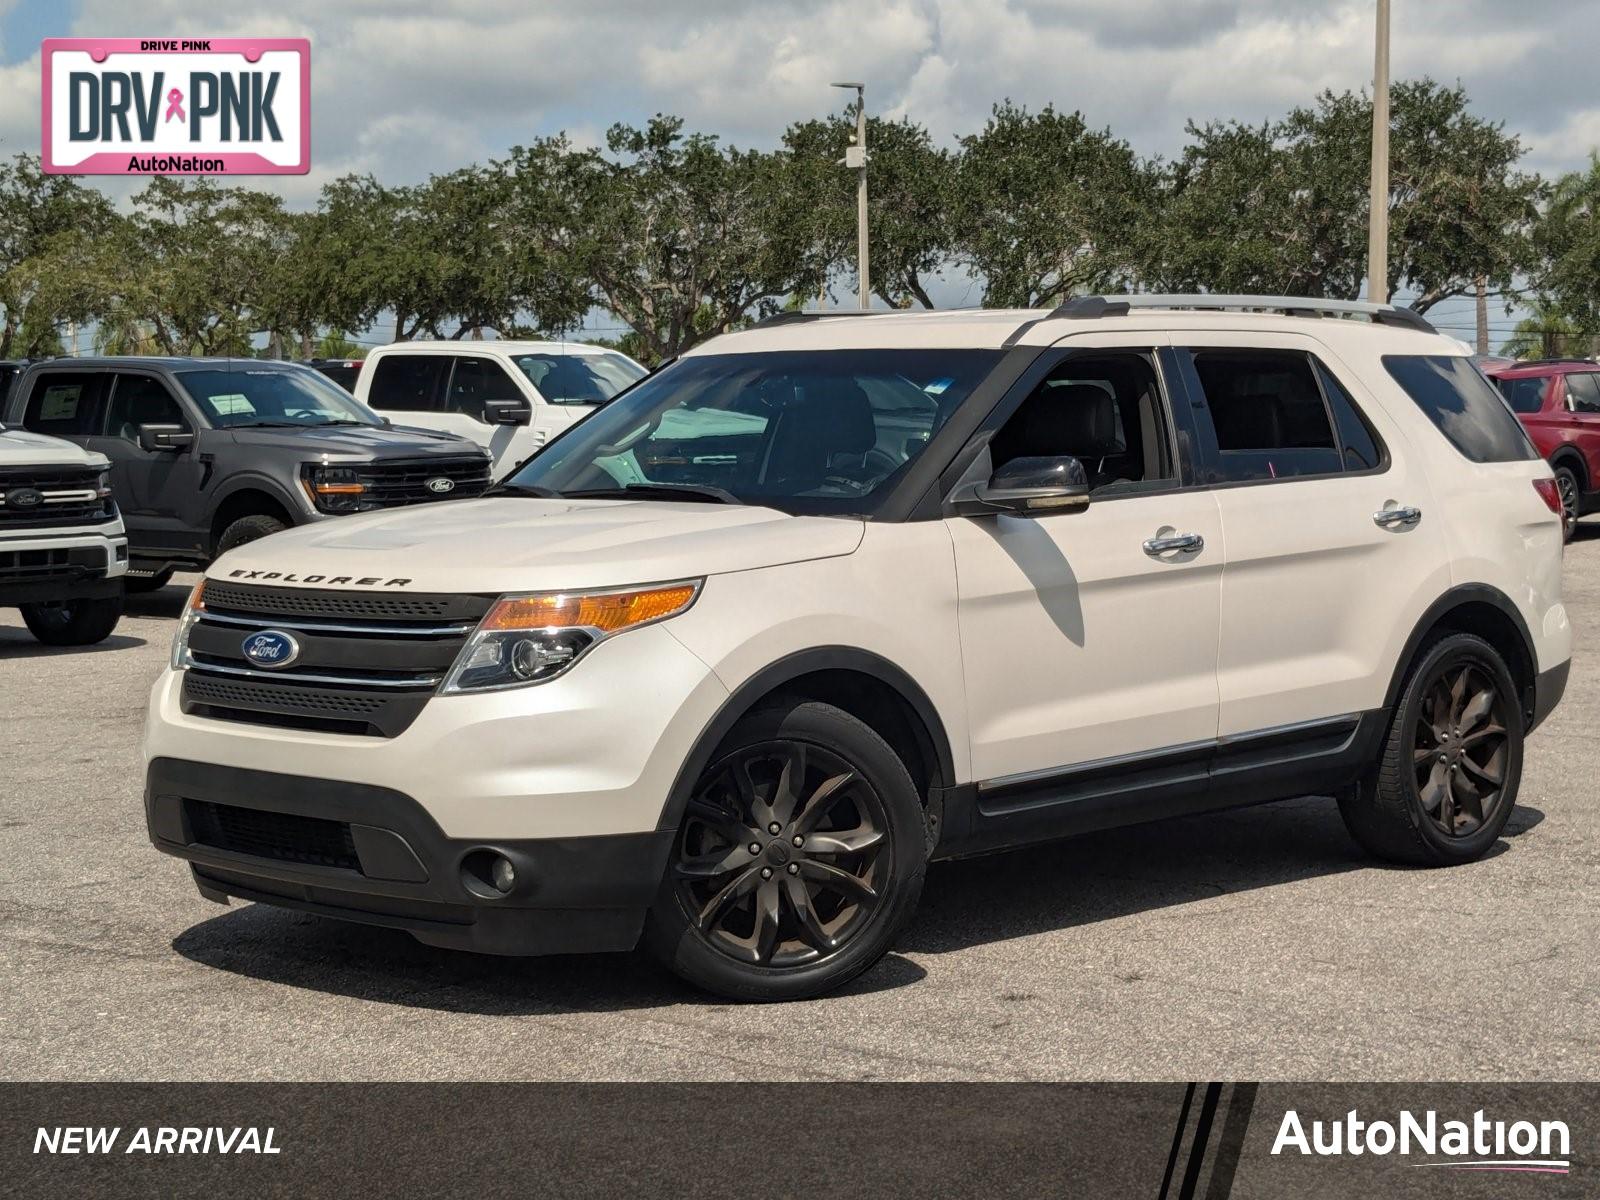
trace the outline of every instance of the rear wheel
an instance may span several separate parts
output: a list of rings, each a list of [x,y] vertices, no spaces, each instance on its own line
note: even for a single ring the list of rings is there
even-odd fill
[[[813,701],[755,711],[736,726],[697,783],[674,845],[673,855],[646,930],[646,945],[672,972],[703,989],[735,999],[765,1001],[807,998],[837,988],[881,959],[916,908],[926,864],[925,817],[914,784],[896,753],[868,726],[838,709]]]
[[[1575,533],[1576,524],[1581,512],[1581,486],[1577,474],[1568,464],[1556,464],[1553,469],[1562,508],[1564,538],[1570,542]]]
[[[278,518],[267,514],[252,514],[238,519],[229,524],[218,539],[216,554],[217,558],[233,549],[286,528],[286,523]]]
[[[1407,681],[1395,710],[1379,764],[1372,774],[1340,798],[1341,813],[1353,837],[1368,851],[1392,861],[1422,865],[1448,865],[1478,860],[1497,840],[1515,803],[1522,764],[1523,722],[1514,681],[1498,652],[1480,637],[1458,633],[1441,636],[1425,649]]]
[[[111,634],[121,617],[124,601],[121,593],[110,597],[21,605],[20,609],[26,626],[39,642],[53,646],[81,646],[101,642]]]

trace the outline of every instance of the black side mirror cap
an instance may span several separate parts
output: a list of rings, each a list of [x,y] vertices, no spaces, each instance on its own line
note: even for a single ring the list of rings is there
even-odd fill
[[[171,424],[143,424],[138,427],[138,443],[141,449],[152,452],[182,450],[192,445],[196,439],[195,434],[181,425]]]
[[[533,414],[531,404],[525,399],[491,399],[484,402],[484,418],[489,424],[524,426],[531,424]]]
[[[950,506],[955,514],[969,516],[1002,513],[1024,516],[1037,516],[1079,512],[1090,504],[1090,486],[1085,468],[1079,459],[1071,456],[1019,457],[1001,465],[988,480],[965,485],[950,497]]]

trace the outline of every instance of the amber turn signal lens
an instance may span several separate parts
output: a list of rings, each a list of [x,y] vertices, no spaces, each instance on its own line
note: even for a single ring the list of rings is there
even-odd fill
[[[695,583],[682,583],[631,592],[592,594],[575,593],[503,598],[488,613],[480,627],[483,631],[500,631],[557,628],[591,628],[610,633],[675,615],[690,606],[698,589]]]
[[[206,582],[203,578],[193,587],[187,607],[192,610],[203,610],[205,606],[203,600],[203,594]]]

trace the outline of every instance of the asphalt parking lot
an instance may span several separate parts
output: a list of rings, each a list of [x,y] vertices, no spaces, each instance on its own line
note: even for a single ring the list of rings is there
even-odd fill
[[[0,609],[0,972],[0,1075],[7,1079],[423,1080],[550,1079],[1592,1079],[1600,1076],[1600,786],[1600,660],[1589,632],[1600,620],[1600,524],[1590,524],[1567,551],[1567,600],[1580,640],[1566,701],[1530,742],[1519,808],[1490,858],[1444,872],[1390,869],[1363,858],[1345,834],[1331,800],[1309,799],[1087,837],[1070,843],[932,868],[920,916],[892,955],[843,994],[802,1004],[743,1008],[705,999],[633,956],[508,961],[424,948],[404,935],[240,903],[224,909],[197,896],[183,864],[154,852],[144,834],[138,747],[148,687],[162,665],[187,584],[133,600],[117,635],[89,652],[48,651],[30,641],[15,611]]]

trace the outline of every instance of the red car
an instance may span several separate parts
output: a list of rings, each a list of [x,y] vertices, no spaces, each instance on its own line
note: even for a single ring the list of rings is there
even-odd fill
[[[1600,507],[1600,364],[1584,359],[1484,363],[1484,372],[1497,384],[1541,453],[1554,470],[1566,522],[1567,538],[1572,536],[1577,518]]]

